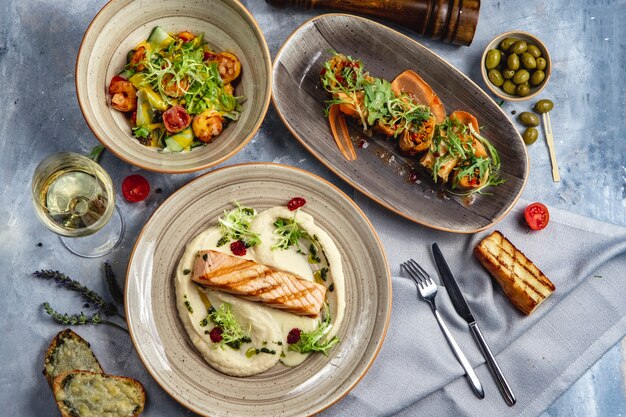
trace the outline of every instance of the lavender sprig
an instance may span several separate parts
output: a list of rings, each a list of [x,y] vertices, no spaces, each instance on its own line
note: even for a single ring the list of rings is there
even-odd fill
[[[108,262],[105,262],[104,265],[105,281],[106,280],[108,286],[109,292],[114,301],[121,305],[124,303],[123,297],[123,293],[116,280],[116,278],[111,266]]]
[[[79,314],[68,315],[67,313],[61,313],[53,309],[48,302],[44,302],[43,307],[46,313],[52,317],[56,321],[61,324],[68,325],[104,324],[106,324],[115,327],[128,333],[128,330],[117,324],[107,320],[103,320],[97,312],[91,316],[87,316],[82,312]]]
[[[55,281],[58,285],[79,293],[86,301],[96,306],[96,308],[108,316],[117,315],[121,317],[115,305],[111,303],[107,303],[100,295],[78,282],[70,278],[66,275],[58,271],[46,270],[41,270],[33,273],[34,276],[42,279]]]

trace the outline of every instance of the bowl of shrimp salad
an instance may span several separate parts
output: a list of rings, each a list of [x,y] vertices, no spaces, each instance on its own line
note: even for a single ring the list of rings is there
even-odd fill
[[[78,54],[76,66],[76,86],[79,105],[86,121],[96,137],[113,153],[127,162],[144,169],[167,173],[184,173],[208,168],[223,162],[244,147],[256,133],[267,111],[271,95],[271,58],[263,34],[251,14],[236,0],[198,0],[191,2],[168,0],[153,0],[149,7],[132,0],[112,0],[98,13],[86,31]]]

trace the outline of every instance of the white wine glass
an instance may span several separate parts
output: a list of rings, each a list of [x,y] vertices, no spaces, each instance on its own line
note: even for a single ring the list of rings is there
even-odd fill
[[[112,180],[106,171],[97,163],[85,156],[70,152],[59,152],[49,156],[38,165],[32,179],[32,194],[35,211],[40,221],[50,230],[59,235],[61,241],[66,248],[78,256],[89,258],[104,256],[116,248],[121,241],[124,230],[124,222],[115,204],[115,193]]]

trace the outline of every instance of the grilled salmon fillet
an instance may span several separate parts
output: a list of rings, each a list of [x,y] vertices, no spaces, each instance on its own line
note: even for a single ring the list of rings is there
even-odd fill
[[[253,261],[211,250],[199,251],[196,258],[192,277],[193,281],[203,286],[240,296],[246,299],[263,303],[271,307],[287,311],[299,315],[317,317],[324,303],[326,290],[324,286],[311,281],[305,280],[292,273],[277,270]]]

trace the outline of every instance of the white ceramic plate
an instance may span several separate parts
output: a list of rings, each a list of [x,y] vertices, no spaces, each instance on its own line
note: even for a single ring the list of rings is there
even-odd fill
[[[125,304],[131,337],[138,353],[145,366],[165,391],[184,406],[201,415],[222,416],[295,416],[315,414],[342,398],[362,377],[371,365],[383,342],[391,309],[391,278],[383,248],[371,224],[355,203],[333,185],[309,173],[290,167],[267,163],[257,163],[226,167],[201,176],[176,192],[156,210],[139,235],[130,259],[126,281]],[[230,209],[234,200],[260,210],[283,204],[296,195],[304,197],[308,202],[302,209],[314,217],[317,224],[333,238],[341,254],[346,281],[346,309],[344,322],[339,332],[341,343],[331,350],[329,358],[320,354],[312,355],[299,367],[289,368],[279,364],[263,374],[244,378],[225,375],[210,367],[192,345],[179,318],[175,303],[174,278],[177,265],[187,243],[200,232],[213,225],[225,209]]]

